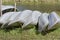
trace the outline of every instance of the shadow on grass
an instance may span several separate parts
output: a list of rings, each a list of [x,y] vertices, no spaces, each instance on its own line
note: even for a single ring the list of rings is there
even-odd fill
[[[8,26],[6,25],[4,25],[2,29],[1,27],[0,30],[4,30],[4,32],[9,32],[13,30],[17,30],[16,29],[20,31],[23,30],[21,28],[22,24],[17,24],[19,25],[14,24],[13,26],[13,24]]]
[[[19,27],[13,26],[15,27],[10,26],[10,28],[4,28],[0,29],[5,31],[3,32],[9,32],[13,30],[16,30],[21,31],[21,27]],[[12,27],[12,28],[11,29],[11,27]]]
[[[58,29],[58,28],[50,30],[39,32],[37,29],[36,32],[37,35],[41,33],[43,36],[54,31]]]
[[[35,25],[28,25],[21,30],[25,31],[23,30],[29,30],[35,27],[33,26]]]
[[[38,24],[34,26],[35,25],[30,25],[26,26],[23,30],[21,27],[22,23],[20,26],[20,24],[17,26],[13,26],[11,25],[7,27],[4,26],[3,30],[5,31],[3,32],[11,32],[9,31],[18,29],[19,32],[22,33],[22,31],[27,30],[29,30],[35,27],[36,32],[35,30],[36,35],[40,34],[40,33],[38,30]],[[43,36],[56,30],[57,29],[58,29],[58,27],[56,28],[48,31],[45,31],[41,32],[41,33]],[[1,30],[1,29],[0,28],[0,30]]]
[[[36,33],[37,35],[41,33],[44,37],[45,35],[54,31],[58,29],[58,27],[53,29],[40,32],[38,30],[38,25],[39,24],[35,25]]]
[[[55,28],[55,29],[45,31],[44,33],[44,31],[40,33],[43,35],[45,35],[54,31],[58,29],[59,28]]]

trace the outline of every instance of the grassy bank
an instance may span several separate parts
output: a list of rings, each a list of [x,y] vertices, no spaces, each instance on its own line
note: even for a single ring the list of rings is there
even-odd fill
[[[21,5],[27,7],[27,9],[31,9],[31,10],[37,10],[42,12],[60,11],[60,1],[57,2],[54,1],[54,2],[52,1],[51,2],[48,2],[48,1],[23,1],[23,0],[21,2],[18,3],[18,2],[16,2],[17,3],[17,6],[21,6]],[[14,5],[14,1],[11,0],[11,1],[8,2],[5,1],[3,3],[4,5]],[[52,2],[52,3],[51,3]]]
[[[50,31],[46,34],[45,35],[41,33],[37,33],[35,27],[35,26],[30,27],[32,26],[27,26],[32,28],[29,28],[22,30],[19,28],[9,30],[5,29],[0,29],[0,40],[60,40],[60,28],[56,29],[57,30]],[[55,27],[60,27],[59,23],[58,25],[55,25]]]

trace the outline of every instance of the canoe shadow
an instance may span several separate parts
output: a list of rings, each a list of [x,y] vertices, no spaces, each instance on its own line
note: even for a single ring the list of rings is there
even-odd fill
[[[21,29],[22,24],[18,24],[16,27],[16,25],[12,26],[12,25],[7,26],[7,24],[5,24],[2,29],[1,27],[0,30],[4,30],[6,32],[10,32],[8,31],[15,30],[16,28],[20,28]],[[1,26],[1,25],[0,24],[0,26]]]
[[[40,32],[38,30],[38,25],[39,24],[35,25],[35,29],[36,31],[35,32],[37,35],[41,33],[42,36],[43,34],[43,36],[54,31],[58,29],[58,27],[53,29]]]

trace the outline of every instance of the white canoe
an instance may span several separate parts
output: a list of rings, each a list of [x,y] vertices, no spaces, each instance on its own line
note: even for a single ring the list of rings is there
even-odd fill
[[[11,5],[2,5],[2,8],[1,9],[3,14],[9,12],[14,12],[15,7]],[[18,10],[17,7],[16,10]]]
[[[25,10],[21,12],[20,15],[16,16],[18,17],[14,19],[16,20],[10,22],[8,25],[18,22],[22,23],[27,24],[30,19],[27,19],[32,15],[32,11],[30,10]]]
[[[56,12],[51,12],[51,13],[48,17],[49,21],[48,30],[53,29],[54,25],[56,25],[59,21],[60,19]]]
[[[0,17],[0,23],[4,24],[5,23],[9,22],[9,18],[13,15],[13,12],[9,12],[4,14]]]
[[[44,13],[39,17],[38,22],[38,31],[40,32],[45,31],[48,24],[49,24],[48,15],[50,14]]]
[[[32,15],[31,14],[27,20],[28,20],[25,24],[24,23],[22,27],[24,27],[30,24],[35,25],[37,25],[38,19],[38,18],[41,14],[42,13],[38,11],[34,11],[33,10]]]
[[[9,24],[7,25],[10,25],[14,23],[18,18],[21,14],[21,12],[14,12],[14,13],[9,19]]]
[[[4,14],[0,17],[0,24],[2,24],[1,28],[3,28],[5,24],[9,23],[9,19],[13,14],[13,12],[9,12]]]

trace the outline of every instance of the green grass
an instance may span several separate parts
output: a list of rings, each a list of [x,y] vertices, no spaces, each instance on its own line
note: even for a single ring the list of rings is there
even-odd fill
[[[20,29],[22,28],[17,28],[9,30],[5,29],[0,29],[0,40],[60,40],[60,28],[56,29],[57,30],[47,32],[47,34],[45,34],[45,35],[41,33],[37,33],[35,27],[36,26],[26,26],[28,27],[22,30]],[[56,25],[54,26],[56,27],[60,27],[60,25],[58,24]]]
[[[2,4],[5,5],[14,5],[14,0],[13,0],[7,1],[9,0],[5,1],[7,0],[2,0]]]
[[[58,28],[55,30],[48,31],[46,34],[41,33],[37,33],[35,28],[36,27],[32,26],[35,27],[28,30],[27,29],[22,31],[22,40],[60,40],[60,28]],[[60,25],[58,24],[53,27],[60,27]]]
[[[20,28],[17,28],[9,31],[4,29],[2,30],[1,28],[0,33],[0,40],[21,40],[21,32]]]

